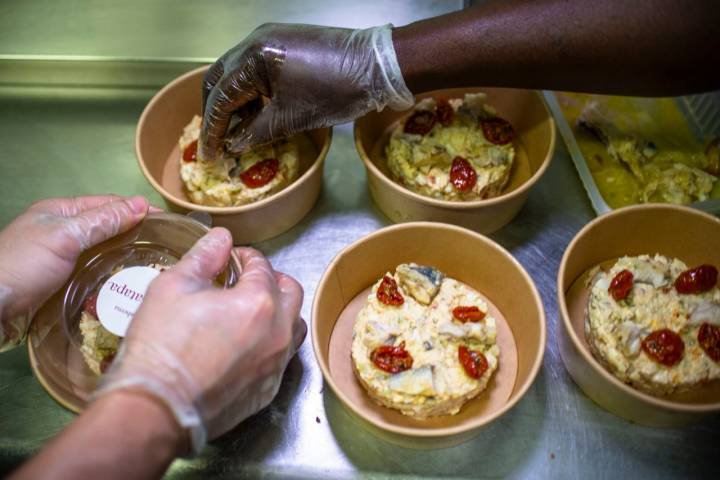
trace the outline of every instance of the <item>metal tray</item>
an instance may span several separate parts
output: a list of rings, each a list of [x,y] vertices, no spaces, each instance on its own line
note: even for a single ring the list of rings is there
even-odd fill
[[[562,366],[555,338],[557,330],[556,273],[563,251],[573,235],[595,215],[565,149],[560,144],[545,176],[536,184],[518,218],[491,237],[513,253],[533,277],[543,298],[548,320],[548,341],[544,364],[532,388],[516,407],[486,428],[472,441],[452,448],[426,451],[403,449],[384,442],[362,427],[325,386],[308,340],[290,364],[277,398],[270,406],[209,446],[198,458],[176,460],[168,472],[169,478],[408,478],[421,477],[472,478],[675,478],[719,477],[720,466],[715,460],[720,439],[720,417],[686,428],[660,430],[633,425],[599,408],[580,392]],[[141,175],[133,153],[134,129],[142,108],[165,79],[191,67],[186,62],[125,62],[125,66],[101,58],[65,69],[75,81],[44,83],[0,82],[0,192],[0,229],[34,200],[53,196],[108,192],[145,195],[158,205],[162,202]],[[305,289],[303,317],[309,319],[312,300],[320,276],[336,252],[353,241],[390,223],[369,201],[363,165],[355,151],[351,124],[335,128],[333,142],[326,162],[324,190],[316,206],[301,223],[280,237],[255,245],[269,256],[275,267],[296,277]],[[32,376],[24,348],[0,355],[0,476],[31,456],[75,417],[54,402]],[[138,74],[114,85],[111,72],[129,68]],[[63,67],[36,60],[22,60],[28,68],[50,70]],[[160,71],[156,81],[141,77],[142,71]],[[16,79],[31,78],[29,69],[16,70]],[[101,79],[89,86],[82,81],[89,77]]]
[[[565,142],[587,194],[595,211],[598,215],[609,212],[612,208],[603,197],[591,172],[571,126],[554,92],[546,91],[544,96],[550,110],[555,118],[558,130]],[[697,139],[701,140],[720,135],[720,91],[707,94],[672,98],[674,104],[684,117],[690,130]],[[711,199],[701,202],[695,202],[689,206],[720,216],[720,199]],[[651,102],[655,99],[642,99]]]

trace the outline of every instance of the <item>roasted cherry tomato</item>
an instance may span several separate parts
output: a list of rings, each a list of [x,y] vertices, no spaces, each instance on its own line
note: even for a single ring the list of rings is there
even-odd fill
[[[684,343],[681,337],[676,333],[670,329],[664,328],[650,333],[641,343],[642,348],[645,353],[657,362],[670,367],[676,364],[682,359],[684,351]]]
[[[608,289],[608,291],[616,301],[624,300],[629,294],[633,286],[633,281],[634,277],[632,272],[626,269],[616,274],[612,280]]]
[[[109,354],[103,358],[100,364],[100,369],[101,373],[105,373],[112,363],[116,355],[114,354]]]
[[[442,125],[446,126],[450,124],[454,116],[454,111],[452,107],[446,99],[441,99],[436,100],[436,108],[435,112],[438,120]]]
[[[480,121],[485,138],[490,142],[497,145],[504,145],[510,143],[514,137],[514,130],[511,124],[502,118],[496,117],[488,119]]]
[[[714,266],[705,264],[682,272],[677,278],[674,283],[676,291],[681,294],[695,294],[704,292],[713,288],[717,283],[718,271]]]
[[[488,368],[488,363],[486,358],[482,352],[471,350],[462,345],[458,347],[458,357],[460,362],[468,376],[475,379],[481,378]]]
[[[423,110],[414,112],[407,120],[405,123],[404,130],[405,133],[414,134],[425,135],[431,131],[437,121],[437,117],[434,111]]]
[[[720,327],[707,323],[703,323],[698,332],[698,343],[708,356],[715,362],[720,362]]]
[[[470,322],[478,322],[482,320],[486,316],[485,312],[481,311],[478,306],[458,306],[452,310],[452,314],[455,319],[463,323]]]
[[[385,275],[377,290],[376,294],[379,301],[387,305],[396,306],[402,305],[404,303],[404,299],[398,288],[396,281],[392,277]]]
[[[240,178],[243,183],[250,188],[258,188],[263,186],[270,182],[276,175],[279,169],[279,161],[275,158],[270,158],[268,159],[262,160],[240,174]]]
[[[477,181],[477,175],[475,170],[467,160],[458,156],[453,160],[450,171],[450,181],[456,190],[464,192],[471,190],[475,185]]]
[[[97,319],[98,318],[97,309],[97,304],[98,292],[94,292],[86,297],[83,303],[83,309]]]
[[[186,147],[183,153],[183,160],[186,162],[193,162],[197,160],[197,155],[198,141],[196,140],[190,144]]]
[[[371,361],[380,369],[389,373],[398,373],[410,369],[413,363],[413,359],[409,352],[405,350],[405,343],[403,340],[398,346],[386,345],[382,345],[376,348],[371,352],[370,357]]]

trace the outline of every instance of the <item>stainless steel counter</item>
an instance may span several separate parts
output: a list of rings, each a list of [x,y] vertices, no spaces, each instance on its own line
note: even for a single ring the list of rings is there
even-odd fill
[[[532,388],[513,410],[483,430],[479,436],[464,445],[442,450],[418,451],[395,447],[374,437],[352,418],[324,384],[308,340],[288,368],[280,393],[272,405],[209,446],[200,458],[175,461],[167,475],[171,477],[355,478],[409,478],[419,476],[465,478],[664,478],[719,477],[720,417],[686,428],[657,429],[635,426],[600,409],[579,391],[562,366],[555,339],[558,319],[555,290],[556,273],[563,250],[575,233],[594,215],[564,146],[560,141],[550,169],[532,191],[528,203],[514,221],[491,237],[512,252],[531,274],[542,295],[548,318],[549,333],[544,365]],[[133,151],[134,127],[141,110],[157,87],[158,79],[170,78],[193,62],[129,63],[124,67],[155,71],[153,78],[113,86],[112,69],[118,70],[118,63],[79,60],[62,81],[40,81],[39,70],[61,71],[60,66],[47,63],[49,59],[6,58],[0,61],[0,177],[0,226],[4,226],[33,200],[51,196],[106,192],[146,195],[160,205],[160,199],[143,178],[135,162]],[[258,244],[278,268],[296,277],[306,289],[303,316],[309,320],[314,290],[323,271],[335,253],[354,240],[390,222],[371,204],[366,190],[364,169],[354,149],[351,125],[337,126],[326,164],[324,190],[315,208],[300,224],[280,237]],[[53,402],[32,376],[24,348],[0,355],[0,472],[9,470],[42,447],[44,443],[71,421],[74,416]],[[451,2],[419,2],[423,7],[406,14],[405,21],[452,7]]]

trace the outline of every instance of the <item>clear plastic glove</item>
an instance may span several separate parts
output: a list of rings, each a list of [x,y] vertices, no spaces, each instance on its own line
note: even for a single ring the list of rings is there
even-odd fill
[[[362,30],[356,30],[306,25],[280,24],[265,24],[258,28],[239,44],[227,52],[210,67],[203,83],[203,127],[201,133],[201,157],[211,161],[220,149],[225,148],[232,153],[241,153],[256,145],[263,144],[302,131],[350,121],[372,110],[382,110],[386,105],[397,110],[411,108],[414,99],[404,82],[392,43],[391,24]]]
[[[141,197],[126,198],[115,196],[86,196],[84,197],[50,199],[37,202],[0,232],[0,347],[0,351],[9,349],[20,343],[25,337],[30,320],[38,308],[66,282],[82,252],[118,234],[127,231],[145,216],[149,208],[147,200]]]
[[[228,262],[233,242],[227,229],[215,228],[198,242],[175,266],[159,275],[150,285],[143,302],[135,315],[117,356],[103,379],[98,396],[120,388],[144,391],[165,403],[173,413],[179,424],[190,431],[194,451],[199,452],[206,440],[219,436],[268,404],[277,393],[284,370],[304,339],[307,327],[299,315],[303,295],[301,286],[289,276],[275,272],[264,256],[256,250],[244,247],[237,250],[243,270],[235,287],[224,290],[214,285],[213,280]]]

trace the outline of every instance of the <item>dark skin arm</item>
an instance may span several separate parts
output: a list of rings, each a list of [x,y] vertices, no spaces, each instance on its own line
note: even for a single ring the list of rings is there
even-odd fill
[[[715,0],[600,1],[594,0],[513,0],[495,2],[393,29],[393,41],[400,66],[408,88],[414,93],[442,88],[480,85],[648,96],[668,96],[720,89],[720,75],[713,73],[720,63],[720,8]]]

